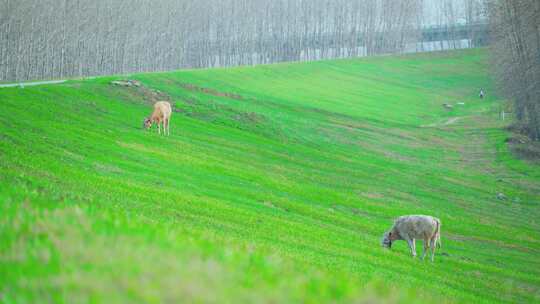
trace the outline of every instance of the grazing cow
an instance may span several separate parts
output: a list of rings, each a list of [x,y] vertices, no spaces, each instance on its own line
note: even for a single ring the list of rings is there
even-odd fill
[[[383,235],[382,243],[383,247],[391,248],[393,242],[397,240],[406,240],[411,251],[412,256],[416,257],[415,239],[423,239],[424,245],[422,259],[424,259],[428,248],[431,248],[431,260],[434,261],[435,247],[438,242],[440,248],[440,233],[441,221],[437,218],[425,215],[409,215],[405,216],[402,216],[396,219],[392,228]]]
[[[172,112],[170,103],[165,101],[159,101],[154,104],[154,109],[152,114],[148,117],[144,119],[144,127],[147,129],[151,128],[153,123],[156,123],[158,127],[158,134],[161,134],[160,125],[161,123],[163,126],[163,131],[164,135],[170,135],[170,126],[169,126],[171,114]]]
[[[485,95],[484,91],[482,90],[484,89],[480,89],[479,95],[480,99],[483,99]]]

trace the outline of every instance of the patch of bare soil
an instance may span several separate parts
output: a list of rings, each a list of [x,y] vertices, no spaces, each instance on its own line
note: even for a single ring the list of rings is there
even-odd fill
[[[384,198],[384,194],[376,192],[361,192],[357,195],[364,197],[372,199],[380,199]]]
[[[111,85],[120,87],[124,89],[127,93],[135,97],[141,98],[147,104],[152,105],[158,101],[171,101],[172,99],[169,95],[163,92],[158,90],[145,87],[143,83],[139,81],[135,80],[118,80],[111,82]],[[173,111],[177,111],[175,110],[173,104]]]
[[[123,172],[123,170],[118,167],[114,165],[95,162],[94,165],[95,170],[102,173],[108,173],[119,174]]]
[[[451,118],[444,123],[443,124],[443,125],[447,126],[445,125],[450,125],[456,123],[457,121],[461,119],[461,117],[455,117]]]
[[[332,204],[332,209],[340,212],[357,216],[366,217],[374,217],[374,214],[371,213],[361,209],[354,207],[341,205],[337,204]]]
[[[508,144],[510,150],[516,155],[520,158],[533,162],[540,162],[540,142],[531,140],[526,136],[517,133],[513,133],[512,136],[506,139],[506,143]]]
[[[269,124],[269,122],[266,116],[253,112],[241,111],[229,106],[212,101],[207,101],[203,102],[194,98],[188,98],[183,100],[184,102],[183,107],[175,110],[176,112],[180,112],[187,116],[206,121],[211,121],[231,124],[237,126],[242,126],[252,128]]]
[[[281,207],[270,201],[258,201],[261,203],[265,206],[270,208],[275,209],[286,212],[289,212],[289,209],[287,208]]]
[[[191,91],[198,92],[214,96],[231,98],[232,99],[240,100],[244,100],[246,99],[242,96],[238,94],[231,93],[225,92],[221,92],[211,88],[207,88],[194,85],[195,84],[183,83],[178,84],[185,89]]]
[[[394,146],[398,145],[412,148],[429,147],[433,146],[433,141],[441,141],[436,143],[441,146],[447,146],[446,142],[442,141],[436,137],[425,138],[425,134],[418,134],[417,130],[410,130],[402,128],[382,128],[364,121],[354,121],[353,119],[347,120],[332,117],[328,119],[328,123],[319,128],[319,131],[327,137],[334,139],[341,143],[349,145],[357,145],[363,149],[373,151],[395,160],[403,162],[408,162],[415,161],[414,157],[393,151],[389,150],[388,146]]]
[[[487,239],[481,238],[474,236],[466,236],[455,234],[442,232],[444,237],[454,241],[465,242],[474,242],[478,243],[489,244],[504,248],[516,250],[523,252],[527,252],[528,254],[532,250],[526,247],[513,244],[509,244],[499,240]]]
[[[486,122],[480,117],[474,117],[475,122],[472,124],[480,127],[467,128],[463,131],[464,135],[467,139],[464,143],[458,150],[460,152],[462,165],[466,167],[473,167],[477,169],[486,171],[486,173],[492,173],[494,160],[497,152],[495,148],[488,145],[488,140],[486,131],[483,127]]]
[[[422,128],[439,127],[444,126],[448,126],[454,124],[463,118],[464,117],[454,117],[450,118],[444,122],[440,123],[434,123],[426,125],[421,125]]]

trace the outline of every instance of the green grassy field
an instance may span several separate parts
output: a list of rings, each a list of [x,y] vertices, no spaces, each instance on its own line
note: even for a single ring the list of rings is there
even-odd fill
[[[540,302],[540,167],[514,158],[504,142],[508,135],[497,114],[500,101],[488,76],[487,51],[479,49],[454,52],[234,68],[131,75],[129,79],[139,79],[146,87],[169,94],[177,109],[171,120],[171,137],[141,130],[143,117],[151,112],[141,90],[110,85],[110,81],[126,77],[106,77],[45,86],[0,89],[0,303],[90,302],[303,302],[357,302],[382,300],[389,302]],[[390,252],[380,247],[380,238],[398,215],[431,214],[442,219],[442,248],[432,262],[411,259],[405,242],[397,242]],[[479,100],[476,93],[481,86],[489,93],[487,99]],[[452,110],[444,109],[443,103],[456,104]],[[497,193],[504,193],[506,200],[497,199]]]

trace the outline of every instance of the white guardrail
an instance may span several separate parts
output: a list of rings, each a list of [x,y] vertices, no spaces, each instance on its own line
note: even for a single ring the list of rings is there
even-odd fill
[[[16,87],[23,88],[27,86],[47,85],[48,84],[58,84],[66,82],[66,80],[56,80],[52,81],[44,81],[36,82],[16,83],[0,84],[0,88],[7,88]]]

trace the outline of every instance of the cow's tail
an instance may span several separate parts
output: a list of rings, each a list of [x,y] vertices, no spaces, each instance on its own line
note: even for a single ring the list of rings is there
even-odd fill
[[[442,248],[441,237],[441,223],[439,219],[436,219],[436,225],[435,240],[436,246],[440,249]]]

